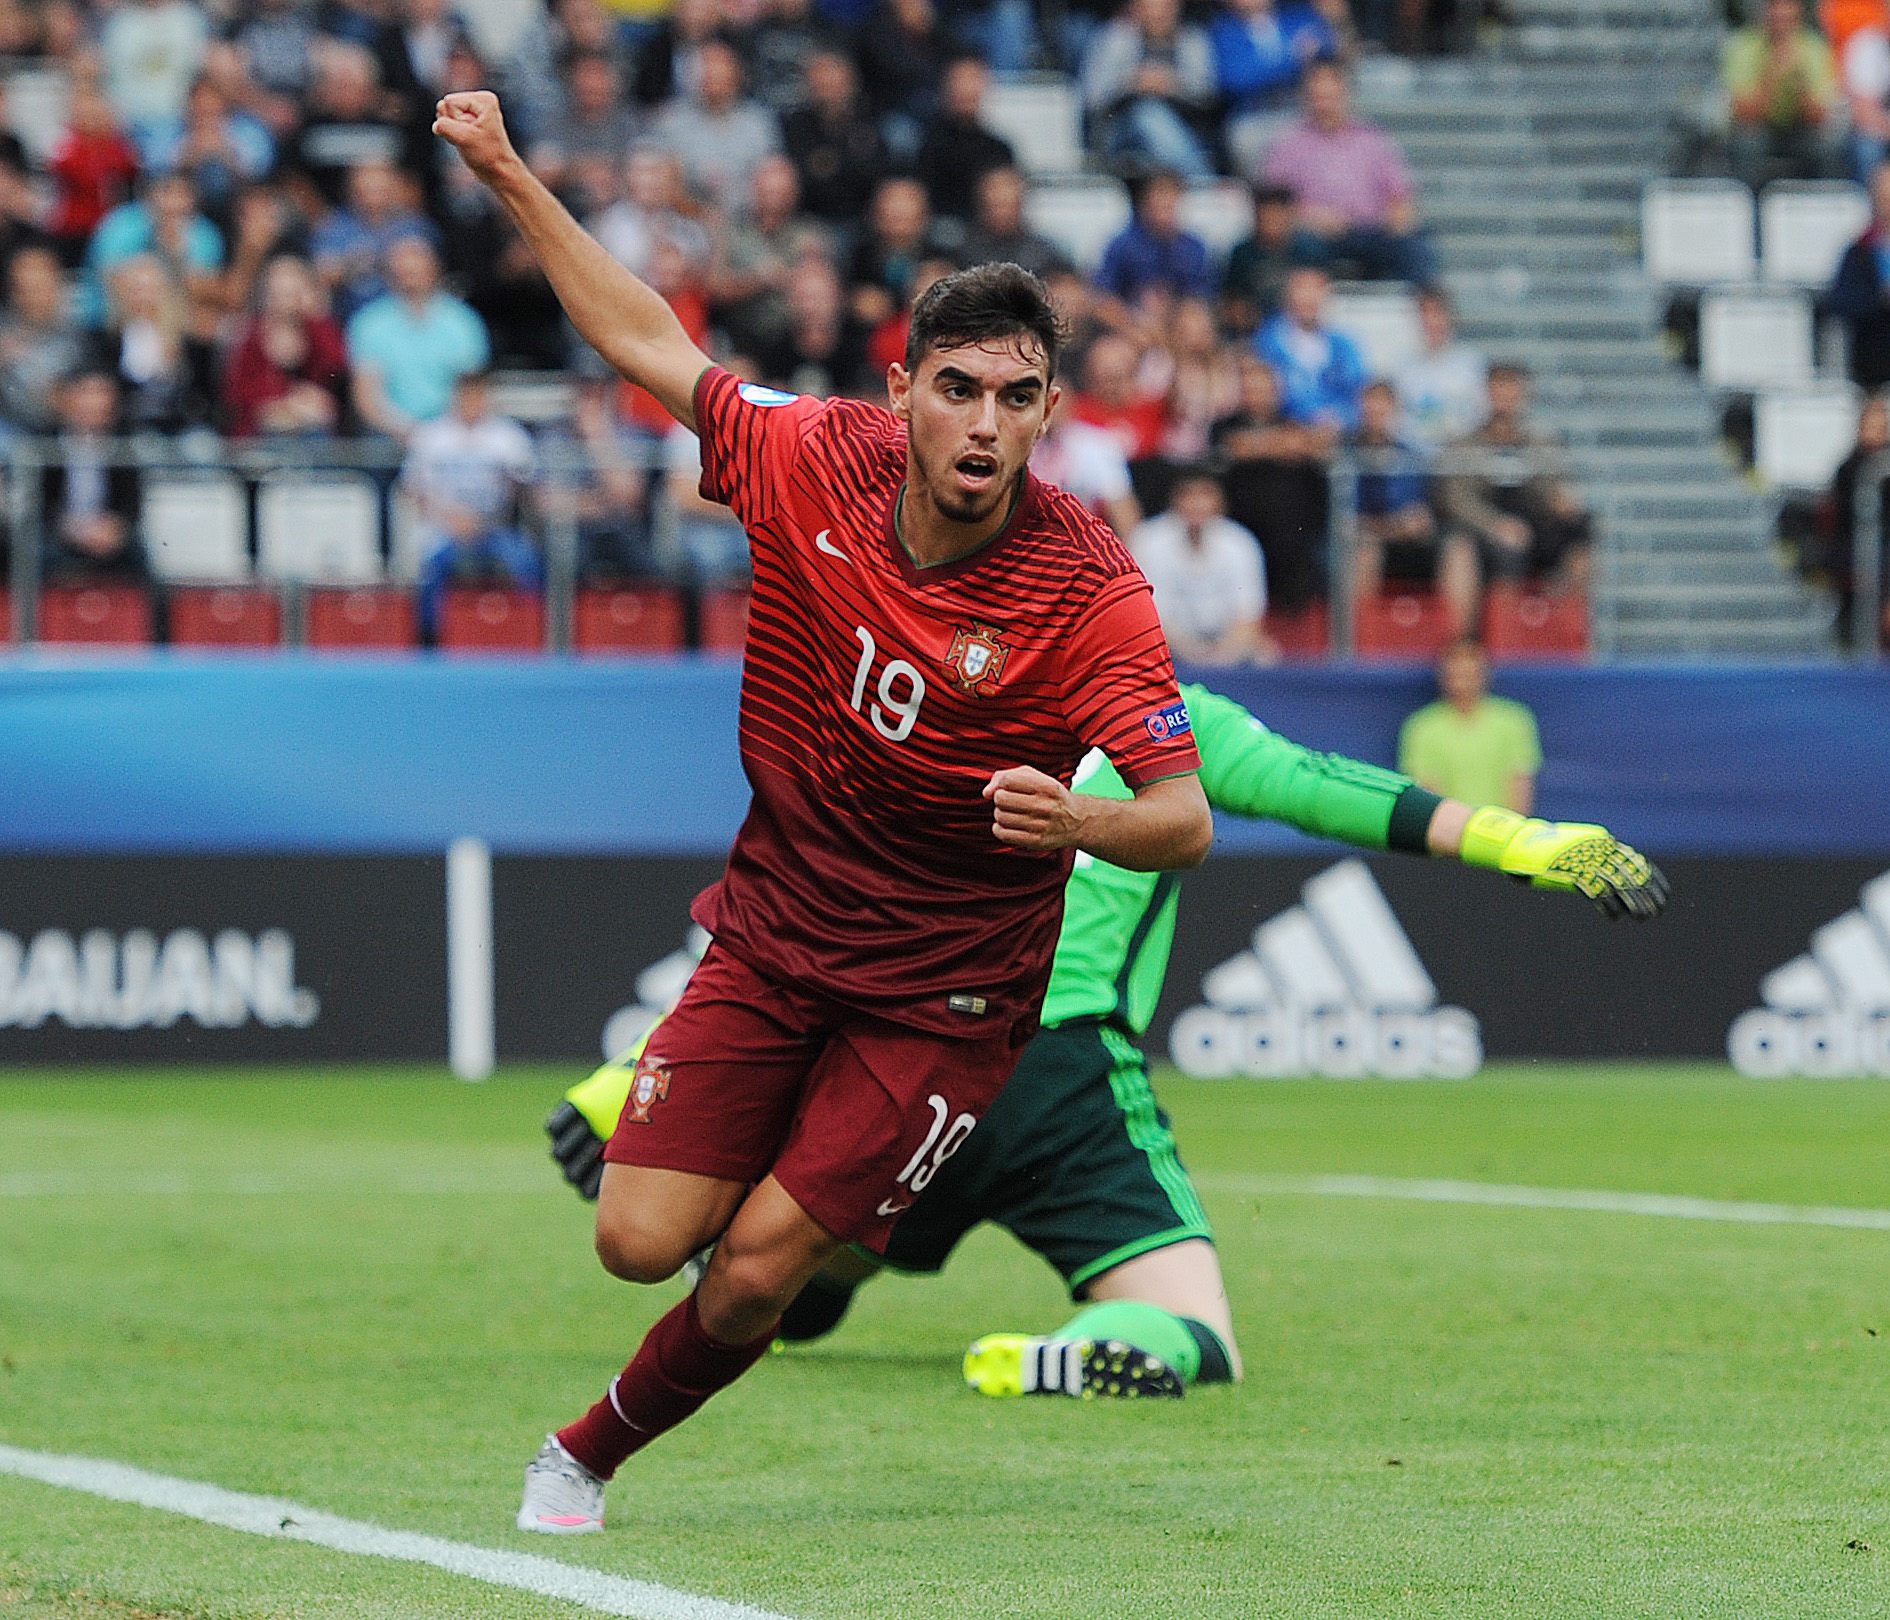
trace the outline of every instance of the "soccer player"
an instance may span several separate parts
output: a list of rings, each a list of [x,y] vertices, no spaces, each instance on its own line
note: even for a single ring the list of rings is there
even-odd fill
[[[984,1220],[1003,1225],[1062,1274],[1080,1311],[1051,1335],[992,1334],[976,1341],[964,1362],[967,1381],[985,1394],[1180,1395],[1188,1384],[1236,1379],[1241,1368],[1222,1280],[1205,1215],[1156,1100],[1137,1040],[1150,1024],[1165,976],[1178,908],[1177,880],[1080,859],[1071,879],[1042,1026],[1003,1092],[958,1154],[940,1167],[881,1251],[839,1254],[786,1311],[780,1336],[797,1341],[821,1336],[838,1323],[859,1283],[880,1268],[936,1273],[965,1234]],[[1207,798],[1221,811],[1278,821],[1362,847],[1447,857],[1592,899],[1608,916],[1654,917],[1665,905],[1666,881],[1644,858],[1597,825],[1549,823],[1433,795],[1403,776],[1339,756],[1315,753],[1270,731],[1234,701],[1192,684],[1181,689],[1194,722]],[[632,1067],[619,1059],[573,1089],[547,1124],[555,1154],[572,1184],[594,1197],[602,1147],[624,1105]],[[1104,759],[1091,754],[1076,779],[1086,793],[1117,796],[1129,791]]]
[[[844,1243],[876,1244],[971,1132],[1034,1033],[1060,922],[1063,887],[1078,850],[1134,870],[1197,865],[1213,838],[1193,740],[1148,587],[1119,541],[1075,501],[1031,477],[1026,463],[1056,401],[1057,321],[1041,282],[1015,266],[986,265],[943,278],[914,307],[905,361],[887,373],[892,412],[854,401],[822,401],[743,384],[697,349],[665,302],[584,232],[513,151],[494,95],[471,91],[442,99],[434,126],[511,213],[582,336],[701,440],[704,496],[728,504],[748,532],[755,575],[740,708],[740,751],[754,797],[723,876],[694,907],[715,942],[640,1060],[605,1158],[595,1235],[602,1264],[624,1280],[661,1282],[711,1242],[715,1255],[694,1290],[658,1322],[599,1402],[551,1437],[527,1468],[519,1528],[557,1534],[601,1529],[605,1483],[627,1459],[746,1371],[773,1341],[782,1310]],[[1131,790],[1127,800],[1075,794],[1068,783],[1090,747],[1103,749]]]

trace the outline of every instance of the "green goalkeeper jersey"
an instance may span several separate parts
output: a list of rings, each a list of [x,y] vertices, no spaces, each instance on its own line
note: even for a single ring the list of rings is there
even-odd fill
[[[1425,831],[1438,799],[1399,774],[1347,758],[1310,750],[1270,731],[1242,706],[1197,684],[1182,687],[1202,762],[1200,780],[1213,808],[1242,816],[1277,820],[1314,834],[1370,849],[1397,848],[1423,852]],[[1140,1036],[1153,1018],[1171,953],[1178,906],[1178,874],[1128,871],[1079,852],[1065,896],[1065,914],[1041,1018],[1045,1027],[1081,1018],[1107,1018]],[[1085,758],[1073,784],[1079,792],[1125,800],[1133,794],[1099,750]]]

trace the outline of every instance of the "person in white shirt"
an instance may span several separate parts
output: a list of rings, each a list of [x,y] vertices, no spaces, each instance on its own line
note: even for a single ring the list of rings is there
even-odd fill
[[[1484,419],[1487,394],[1487,361],[1480,352],[1457,339],[1452,308],[1444,292],[1433,289],[1418,294],[1417,309],[1423,337],[1423,352],[1400,368],[1393,380],[1404,412],[1399,431],[1416,449],[1433,452],[1477,429]]]
[[[1876,169],[1890,153],[1890,28],[1875,26],[1858,29],[1846,42],[1841,60],[1841,80],[1850,111],[1849,154],[1853,177],[1867,188]]]
[[[1081,421],[1065,410],[1052,415],[1050,426],[1032,454],[1029,467],[1036,476],[1074,496],[1127,540],[1142,520],[1141,508],[1134,493],[1127,456],[1118,437],[1107,429]]]
[[[1272,662],[1279,654],[1261,626],[1266,604],[1265,560],[1256,536],[1224,515],[1224,499],[1219,480],[1205,466],[1185,470],[1175,482],[1170,510],[1140,525],[1130,539],[1130,549],[1151,584],[1157,609],[1176,659],[1199,667]]]
[[[446,589],[454,583],[503,583],[533,590],[544,587],[544,566],[538,551],[517,527],[518,496],[533,476],[535,458],[530,438],[518,423],[492,410],[489,375],[478,370],[458,378],[448,413],[415,427],[401,475],[402,487],[416,507],[427,541],[417,590],[420,623],[429,641],[437,634],[439,609]]]

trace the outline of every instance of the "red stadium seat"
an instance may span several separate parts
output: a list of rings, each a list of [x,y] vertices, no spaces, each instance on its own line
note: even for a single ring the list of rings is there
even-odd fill
[[[0,590],[0,644],[10,644],[14,638],[12,605],[10,594],[4,590]]]
[[[153,612],[150,598],[143,588],[130,584],[48,586],[39,597],[38,638],[43,643],[75,645],[149,645],[153,636]]]
[[[1265,632],[1280,649],[1283,657],[1289,661],[1322,659],[1330,652],[1330,616],[1328,606],[1321,601],[1293,611],[1269,610],[1264,621]]]
[[[679,592],[665,585],[584,589],[577,594],[574,607],[573,642],[576,651],[586,654],[648,654],[676,652],[684,646],[684,605]]]
[[[725,587],[704,590],[699,603],[700,648],[705,651],[740,652],[745,647],[751,594],[744,587]]]
[[[1450,614],[1445,600],[1436,594],[1398,591],[1363,597],[1358,604],[1356,623],[1356,653],[1363,659],[1428,659],[1434,657],[1451,636]]]
[[[542,599],[534,593],[517,589],[460,587],[445,592],[441,608],[438,641],[443,650],[459,653],[488,654],[543,651],[545,641],[545,611]]]
[[[407,591],[396,588],[310,590],[307,600],[307,644],[312,648],[325,651],[399,650],[413,648],[416,638],[415,604]]]
[[[1591,649],[1587,599],[1575,594],[1550,595],[1511,584],[1495,584],[1487,590],[1484,611],[1484,643],[1492,659],[1585,660]]]
[[[170,640],[173,645],[201,647],[272,647],[280,644],[282,611],[274,591],[258,588],[197,588],[175,588],[169,601]]]

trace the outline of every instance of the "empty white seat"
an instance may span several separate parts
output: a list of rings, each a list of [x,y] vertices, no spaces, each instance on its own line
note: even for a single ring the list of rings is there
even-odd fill
[[[1028,175],[1079,172],[1083,163],[1080,109],[1074,85],[1067,79],[1053,75],[1028,75],[994,80],[988,88],[983,108],[983,123],[1012,146],[1019,169]]]
[[[1350,337],[1359,345],[1368,371],[1375,376],[1390,375],[1422,352],[1422,333],[1415,296],[1402,286],[1349,284],[1335,287],[1328,306],[1327,324]]]
[[[494,375],[491,386],[491,405],[496,412],[528,426],[534,426],[565,420],[572,414],[575,402],[575,388],[572,378],[564,372],[502,372]]]
[[[1828,484],[1837,467],[1855,445],[1862,395],[1849,383],[1759,395],[1755,405],[1755,460],[1759,472],[1771,485],[1800,488],[1821,488]]]
[[[6,75],[6,100],[7,122],[35,162],[44,163],[66,125],[69,84],[64,71],[47,68],[17,68]]]
[[[1811,301],[1802,290],[1769,287],[1711,288],[1702,297],[1700,308],[1701,377],[1710,387],[1749,392],[1800,387],[1813,378],[1814,325]]]
[[[1099,177],[1072,177],[1032,185],[1026,195],[1025,214],[1027,225],[1059,247],[1077,266],[1087,272],[1095,269],[1108,242],[1130,222],[1131,206],[1127,190],[1118,179]]]
[[[249,578],[248,525],[244,489],[236,479],[220,474],[197,476],[149,476],[142,491],[141,530],[151,567],[160,578],[205,583],[232,582]]]
[[[1254,211],[1251,190],[1242,182],[1224,179],[1194,184],[1183,195],[1180,212],[1182,227],[1203,239],[1215,259],[1224,259],[1234,246],[1254,233]]]
[[[1645,187],[1642,200],[1643,265],[1650,278],[1662,283],[1687,286],[1749,281],[1754,275],[1755,212],[1751,192],[1741,183],[1728,180],[1657,180]]]
[[[1765,281],[1820,287],[1830,284],[1844,251],[1867,227],[1871,212],[1868,197],[1861,187],[1843,182],[1780,182],[1767,187],[1760,201],[1761,273]]]
[[[352,474],[281,477],[265,481],[259,493],[257,515],[257,553],[260,570],[270,578],[322,584],[365,584],[381,579],[379,499],[372,480]]]

